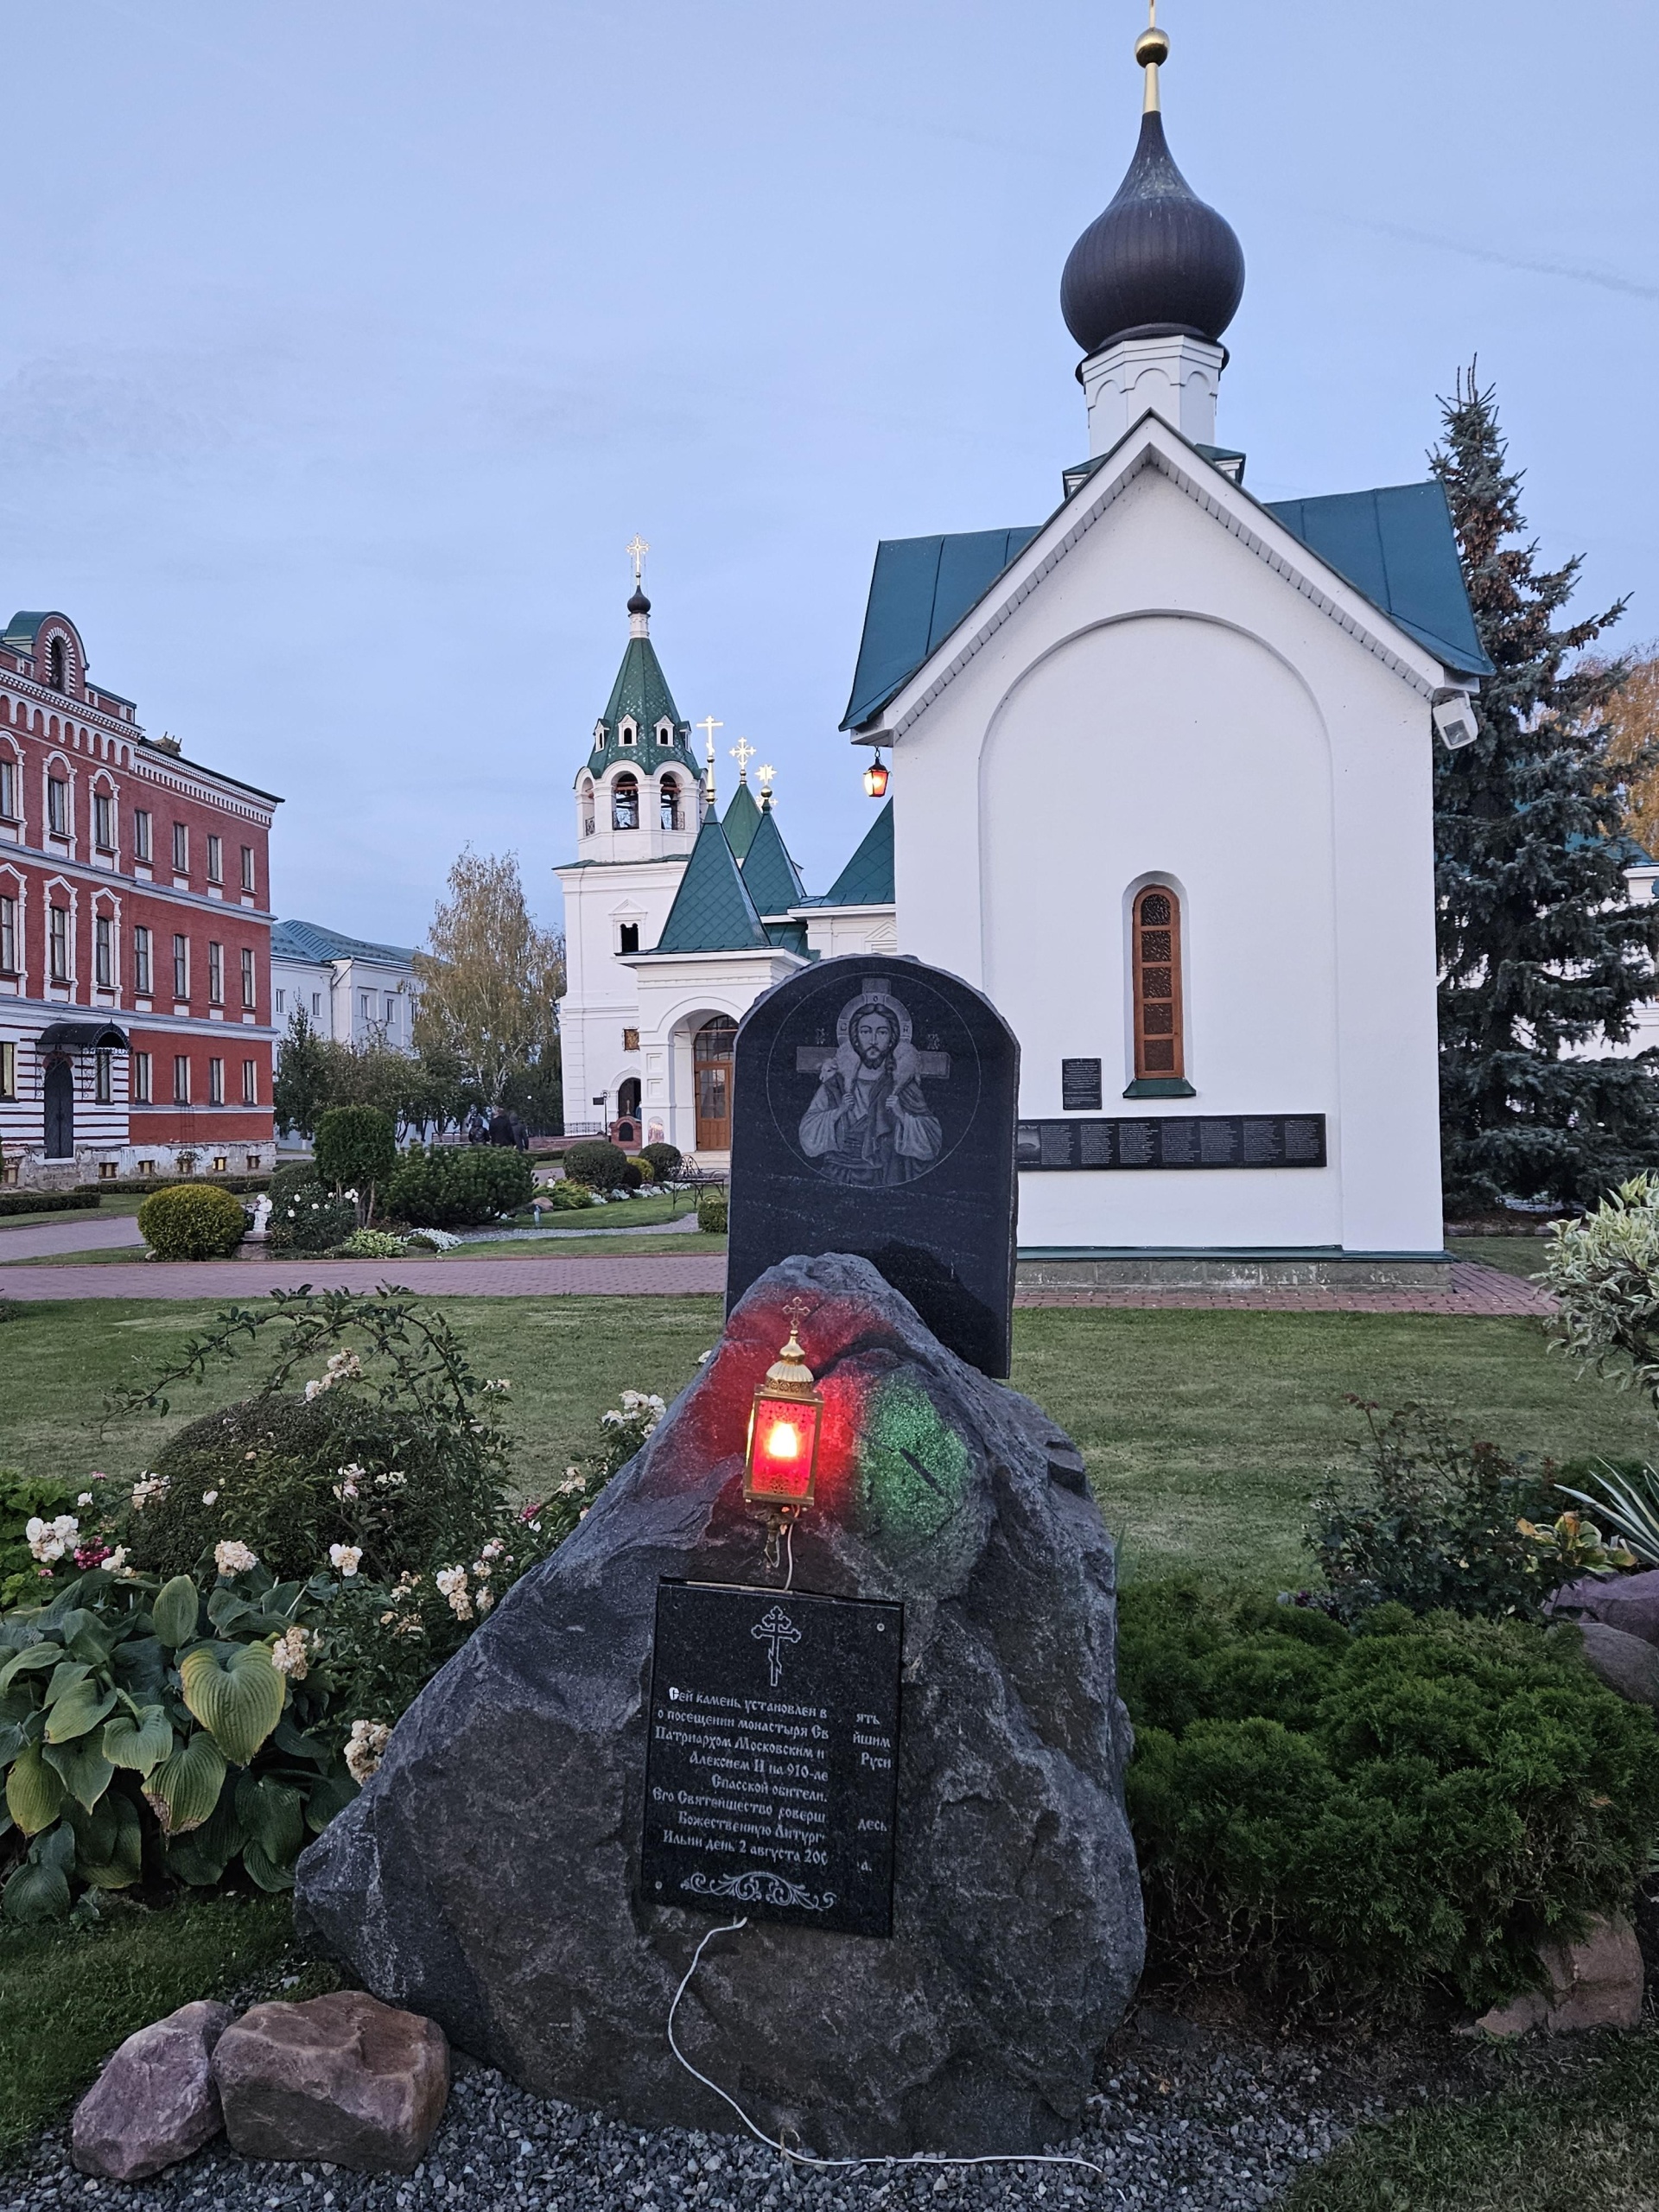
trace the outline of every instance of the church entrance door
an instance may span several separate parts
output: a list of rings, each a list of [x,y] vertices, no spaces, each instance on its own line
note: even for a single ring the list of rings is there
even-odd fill
[[[74,1092],[73,1067],[66,1055],[50,1057],[44,1073],[45,1156],[53,1160],[74,1157]]]
[[[694,1063],[696,1090],[696,1146],[697,1152],[729,1152],[731,1139],[733,1057],[737,1023],[727,1017],[715,1017],[697,1032],[694,1043]]]

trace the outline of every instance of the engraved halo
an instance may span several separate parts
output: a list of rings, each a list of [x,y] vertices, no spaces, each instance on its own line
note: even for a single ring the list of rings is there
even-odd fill
[[[881,1012],[895,1023],[898,1043],[908,1046],[912,1042],[912,1018],[903,1004],[884,987],[865,988],[843,1006],[836,1023],[837,1046],[849,1044],[853,1025],[862,1013],[872,1010]]]

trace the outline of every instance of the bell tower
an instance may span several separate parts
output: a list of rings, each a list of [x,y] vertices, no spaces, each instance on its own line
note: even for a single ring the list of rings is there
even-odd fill
[[[650,636],[651,602],[643,591],[643,564],[647,548],[637,536],[628,550],[634,567],[634,588],[626,604],[629,637],[607,706],[594,726],[588,758],[575,779],[577,860],[582,863],[652,861],[690,855],[702,819],[702,788],[689,723],[680,717]]]

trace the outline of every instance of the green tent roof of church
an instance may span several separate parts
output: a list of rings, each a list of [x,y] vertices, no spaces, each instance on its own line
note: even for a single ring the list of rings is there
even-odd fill
[[[731,851],[740,863],[746,860],[761,817],[760,810],[746,781],[740,781],[737,790],[727,808],[722,824]]]
[[[890,798],[829,893],[816,904],[825,906],[889,905],[895,900],[893,801]]]
[[[806,895],[799,875],[785,844],[769,802],[764,804],[741,865],[744,882],[760,914],[777,915],[801,904]]]
[[[656,954],[766,950],[771,943],[720,823],[711,812],[705,817],[655,950]]]
[[[690,726],[682,721],[650,636],[630,635],[601,720],[594,733],[586,772],[597,777],[616,760],[626,760],[647,775],[674,763],[696,775],[696,765],[690,746]],[[636,743],[622,746],[618,728],[626,719],[635,724]],[[649,602],[639,592],[628,604],[631,616],[649,613]],[[673,727],[672,747],[661,747],[656,733],[664,721]],[[646,622],[636,621],[632,626],[645,630]]]

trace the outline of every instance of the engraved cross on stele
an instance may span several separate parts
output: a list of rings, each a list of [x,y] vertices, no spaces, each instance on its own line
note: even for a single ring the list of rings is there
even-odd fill
[[[768,1656],[771,1688],[776,1688],[781,1681],[783,1647],[799,1643],[802,1639],[801,1632],[779,1606],[773,1605],[761,1620],[754,1624],[751,1631],[753,1637],[769,1644]]]

